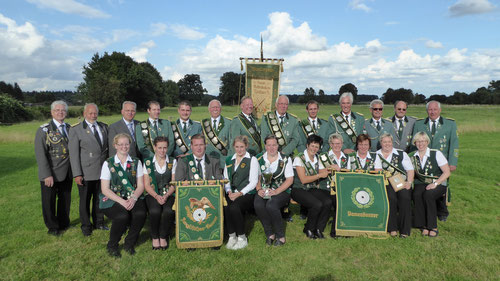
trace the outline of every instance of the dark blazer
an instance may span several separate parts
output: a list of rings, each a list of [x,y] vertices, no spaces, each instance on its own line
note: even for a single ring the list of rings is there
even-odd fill
[[[131,156],[140,158],[140,155],[139,151],[137,147],[137,142],[135,141],[135,137],[136,136],[132,137],[128,128],[123,118],[118,121],[110,125],[108,129],[108,136],[109,152],[109,156],[112,156],[116,154],[116,149],[114,148],[113,141],[114,138],[117,134],[122,133],[126,134],[130,136],[132,140],[132,142],[130,146],[129,155]],[[140,122],[136,120],[133,120],[134,127],[134,131]]]
[[[223,175],[220,166],[220,161],[206,154],[205,155],[205,173],[204,178],[207,180],[218,180],[223,179]],[[189,168],[187,157],[183,157],[178,159],[178,160],[175,172],[175,180],[178,181],[191,180],[195,180],[193,172]]]
[[[40,181],[51,176],[54,177],[54,182],[62,182],[67,178],[69,169],[70,171],[70,162],[68,144],[68,139],[61,134],[53,121],[50,122],[43,125],[37,130],[34,143],[35,149],[35,153],[38,169],[38,177]],[[65,123],[67,133],[69,134],[71,126],[67,123]]]
[[[103,145],[101,149],[91,129],[84,120],[71,129],[69,135],[69,145],[70,159],[73,177],[82,176],[86,181],[95,180],[99,180],[102,165],[108,156],[108,128],[107,124],[101,122],[97,122],[102,135],[102,139]]]
[[[394,115],[391,120],[396,133],[396,141],[394,147],[398,149],[405,150],[403,151],[408,152],[410,145],[411,147],[411,142],[413,135],[413,128],[416,121],[416,118],[408,116],[405,116],[404,119],[402,134],[401,138],[399,138],[398,132],[397,128],[398,128],[396,123],[399,122]]]

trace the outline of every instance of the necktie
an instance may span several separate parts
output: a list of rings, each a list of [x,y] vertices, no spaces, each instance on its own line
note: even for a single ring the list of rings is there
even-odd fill
[[[156,134],[157,135],[158,135],[158,131],[157,120],[155,120],[154,123],[153,128],[154,126],[154,130]]]
[[[198,171],[199,174],[201,179],[203,179],[204,178],[203,173],[203,171],[201,163],[202,159],[196,159],[197,163],[197,167]]]
[[[60,130],[64,138],[67,139],[67,135],[65,129],[65,125],[63,124],[60,125]]]
[[[400,140],[401,139],[404,127],[403,125],[403,121],[401,120],[399,120],[399,127],[398,132]]]
[[[436,121],[432,121],[431,131],[432,135],[433,137],[436,132]]]
[[[100,147],[102,148],[102,143],[101,139],[97,130],[97,127],[94,123],[92,126],[94,135]]]
[[[315,120],[312,121],[313,125],[312,123],[313,126],[313,129],[316,130]]]
[[[280,117],[280,127],[283,127],[283,122],[284,116],[280,116],[279,119]]]
[[[135,141],[135,135],[134,131],[133,122],[130,122],[128,125],[131,136],[134,141]]]
[[[216,132],[217,130],[217,123],[215,118],[213,121],[213,128]]]
[[[252,116],[249,117],[250,121],[250,122],[255,129],[256,127],[256,125],[254,120]]]
[[[380,121],[377,121],[377,123],[376,127],[379,132],[381,128],[380,124]]]
[[[183,122],[183,132],[186,133],[187,133],[187,123],[185,122]]]

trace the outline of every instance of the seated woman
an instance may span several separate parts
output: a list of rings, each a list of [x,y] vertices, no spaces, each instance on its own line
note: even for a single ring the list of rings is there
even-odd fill
[[[110,232],[110,237],[107,246],[108,253],[112,256],[121,257],[118,247],[118,243],[129,226],[128,236],[125,239],[124,250],[133,256],[135,253],[135,246],[141,230],[145,222],[146,214],[146,210],[144,201],[141,197],[144,191],[143,182],[143,167],[140,160],[137,158],[129,156],[129,152],[131,140],[129,135],[121,133],[114,137],[113,144],[117,152],[115,156],[108,159],[104,162],[101,171],[101,190],[99,207],[104,213],[108,217],[112,220],[112,224]]]
[[[269,135],[264,139],[265,148],[265,152],[256,156],[259,163],[261,175],[267,172],[272,174],[271,181],[265,189],[262,188],[263,184],[262,178],[257,186],[257,195],[254,200],[254,205],[255,211],[263,226],[267,239],[265,244],[279,246],[285,244],[285,237],[284,226],[282,221],[281,208],[285,207],[290,200],[290,190],[289,188],[292,184],[294,175],[292,162],[290,158],[278,152],[278,139],[273,135]]]
[[[252,209],[254,200],[255,188],[258,182],[258,178],[259,168],[257,159],[249,154],[247,150],[249,143],[247,136],[236,136],[233,142],[233,146],[235,154],[227,157],[224,172],[224,177],[230,181],[225,185],[226,196],[226,200],[228,204],[224,209],[225,214],[227,231],[229,235],[229,239],[226,248],[234,250],[245,248],[248,244],[247,238],[244,231],[245,222],[244,217],[245,212]]]
[[[150,228],[152,240],[152,250],[166,250],[169,246],[167,239],[175,218],[175,213],[172,209],[175,199],[174,195],[175,187],[171,185],[173,167],[175,166],[176,160],[167,156],[168,142],[168,137],[160,136],[154,139],[153,146],[155,153],[153,157],[144,159],[144,185],[145,189],[148,194],[145,198],[150,217]]]
[[[376,152],[369,152],[371,145],[371,140],[367,134],[359,134],[356,140],[356,152],[349,154],[349,161],[351,169],[354,170],[373,171],[376,157]]]
[[[319,157],[320,162],[325,166],[328,171],[339,171],[342,169],[350,169],[350,164],[346,155],[342,152],[343,140],[342,136],[338,133],[334,133],[329,136],[329,142],[330,150],[326,153],[321,153]],[[334,212],[330,237],[335,238],[336,236],[335,225],[336,227],[336,198],[335,187],[332,183],[333,179],[333,175],[330,175],[326,181],[320,181],[320,189],[325,189],[330,192],[333,188],[333,192],[330,193]]]
[[[292,199],[304,206],[307,210],[307,220],[303,231],[309,239],[324,238],[323,232],[326,226],[330,214],[330,210],[332,206],[332,202],[329,191],[324,188],[320,188],[320,182],[325,180],[329,175],[328,171],[319,160],[317,154],[323,142],[322,138],[314,134],[307,137],[306,150],[295,157],[293,164],[296,174],[291,194]]]
[[[387,229],[391,236],[393,237],[397,236],[397,230],[399,230],[401,238],[407,238],[410,234],[412,224],[411,217],[411,187],[414,176],[414,169],[409,157],[404,151],[393,148],[393,136],[387,133],[385,133],[380,136],[381,149],[377,151],[377,156],[375,162],[375,170],[383,170],[387,172],[392,176],[398,173],[404,175],[406,180],[402,189],[396,192],[390,184],[386,186],[386,188],[390,206],[389,211],[389,217]]]
[[[442,152],[428,147],[430,140],[428,136],[425,132],[418,132],[413,139],[413,144],[417,147],[418,151],[411,153],[411,157],[416,169],[416,176],[413,197],[415,208],[414,226],[422,230],[422,235],[432,237],[437,237],[439,233],[437,227],[437,219],[436,200],[445,195],[447,186],[447,180],[450,175],[450,170],[448,162]]]

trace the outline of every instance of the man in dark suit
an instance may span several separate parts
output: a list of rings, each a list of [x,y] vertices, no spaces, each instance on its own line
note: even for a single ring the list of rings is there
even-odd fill
[[[70,219],[69,220],[71,199],[72,179],[68,146],[68,132],[70,129],[70,125],[64,122],[67,112],[68,105],[62,99],[51,103],[51,114],[53,118],[50,122],[43,125],[37,130],[35,138],[35,152],[38,168],[38,175],[41,186],[42,210],[44,221],[48,229],[48,234],[57,236],[69,227]]]
[[[108,144],[113,144],[113,139],[117,134],[122,133],[129,135],[131,138],[132,142],[130,145],[129,155],[131,156],[140,158],[140,154],[138,150],[137,145],[135,133],[136,127],[140,122],[134,119],[136,112],[136,103],[131,101],[123,101],[121,113],[123,118],[109,126],[108,139]],[[109,145],[109,155],[112,156],[116,154],[116,150],[113,145]]]
[[[191,139],[191,148],[192,152],[178,159],[175,169],[174,177],[176,181],[193,180],[219,180],[223,178],[222,171],[220,167],[220,161],[206,154],[206,146],[204,134],[196,134]]]
[[[406,102],[401,100],[394,103],[394,108],[395,114],[391,120],[393,124],[394,128],[396,132],[396,136],[394,148],[400,149],[406,152],[409,152],[410,145],[413,135],[413,128],[415,124],[416,118],[406,115],[408,106]]]
[[[98,113],[98,108],[96,104],[90,103],[85,105],[84,110],[84,120],[72,128],[69,135],[69,148],[72,173],[79,190],[80,202],[79,210],[80,216],[82,233],[86,236],[91,236],[93,227],[97,229],[108,230],[104,223],[104,216],[98,205],[99,200],[98,195],[100,191],[100,173],[102,165],[108,156],[108,126],[104,123],[97,121]],[[92,199],[92,224],[90,218],[90,203]]]

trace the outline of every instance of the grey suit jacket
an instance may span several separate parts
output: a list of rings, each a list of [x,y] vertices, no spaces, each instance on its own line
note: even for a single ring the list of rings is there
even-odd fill
[[[205,172],[204,179],[209,180],[218,180],[223,179],[223,176],[219,160],[211,157],[205,153]],[[178,181],[191,180],[195,180],[192,172],[189,168],[187,157],[183,157],[178,159],[178,160],[175,172],[175,180]]]
[[[69,145],[70,159],[73,177],[82,176],[86,181],[93,180],[100,180],[100,173],[103,162],[108,158],[108,127],[105,123],[97,122],[102,135],[103,143],[102,150],[99,145],[91,129],[84,120],[71,129],[69,135]]]
[[[69,151],[68,146],[68,139],[61,134],[53,121],[50,122],[43,125],[37,130],[34,143],[35,148],[35,152],[38,168],[38,177],[40,181],[51,176],[54,177],[54,182],[61,182],[65,180],[69,174],[71,178]],[[65,123],[67,132],[70,132],[70,124]]]
[[[137,147],[137,142],[134,140],[136,136],[132,137],[128,128],[123,119],[123,118],[118,121],[110,125],[108,129],[108,136],[109,152],[109,156],[112,156],[116,154],[116,150],[113,145],[113,140],[116,135],[120,133],[122,133],[126,134],[130,136],[132,140],[132,142],[130,146],[129,155],[131,156],[140,158],[140,154]],[[140,122],[136,120],[133,120],[134,127],[134,131]]]
[[[371,141],[371,147],[369,151],[374,152],[381,148],[380,146],[379,139],[382,134],[387,133],[393,136],[393,146],[395,145],[395,141],[397,137],[393,125],[390,121],[391,120],[387,119],[381,118],[381,129],[377,130],[375,123],[372,118],[365,120],[364,131],[370,137]]]
[[[397,126],[398,121],[394,115],[391,120],[396,133],[396,140],[394,144],[394,148],[400,149],[406,152],[408,152],[409,149],[411,145],[411,141],[413,136],[413,128],[415,124],[416,118],[408,116],[404,116],[403,128],[401,138],[399,138]]]

